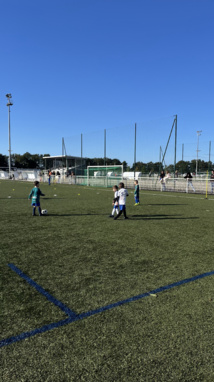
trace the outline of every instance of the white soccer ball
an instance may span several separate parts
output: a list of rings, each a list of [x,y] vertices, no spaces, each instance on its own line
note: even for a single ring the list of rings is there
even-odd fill
[[[41,211],[42,215],[47,215],[48,211],[45,209]]]

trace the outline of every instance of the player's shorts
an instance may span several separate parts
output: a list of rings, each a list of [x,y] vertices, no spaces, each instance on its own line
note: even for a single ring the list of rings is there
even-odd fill
[[[116,205],[114,205],[114,209],[118,209],[118,204]]]
[[[125,210],[126,208],[126,206],[124,205],[120,205],[119,207],[121,211]]]
[[[40,203],[38,202],[36,203],[32,203],[31,205],[35,207],[40,207]]]

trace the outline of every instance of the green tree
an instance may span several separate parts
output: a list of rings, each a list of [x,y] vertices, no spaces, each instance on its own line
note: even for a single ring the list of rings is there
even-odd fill
[[[127,171],[128,165],[126,161],[123,161],[122,163],[123,167],[123,171],[126,172]]]
[[[8,165],[8,157],[4,155],[0,154],[0,167],[7,167]]]

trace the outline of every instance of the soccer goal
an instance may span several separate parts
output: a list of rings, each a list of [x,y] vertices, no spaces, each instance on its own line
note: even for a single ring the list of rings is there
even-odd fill
[[[110,166],[87,166],[87,184],[88,186],[97,187],[112,187],[119,182],[122,181],[123,175],[123,165],[114,165]]]

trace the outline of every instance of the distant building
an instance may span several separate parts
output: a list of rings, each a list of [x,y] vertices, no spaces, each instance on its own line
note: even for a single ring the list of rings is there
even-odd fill
[[[59,155],[55,156],[44,156],[43,158],[45,162],[45,169],[52,169],[52,170],[56,169],[63,168],[67,171],[71,172],[72,171],[76,174],[74,175],[79,175],[83,174],[84,170],[86,167],[86,159],[84,158],[74,156],[64,155]]]

